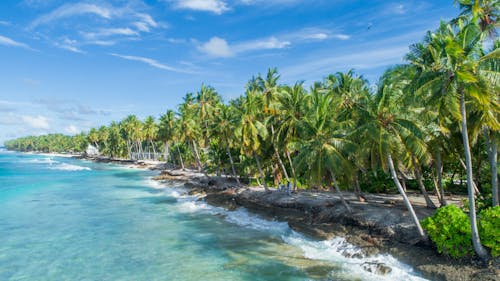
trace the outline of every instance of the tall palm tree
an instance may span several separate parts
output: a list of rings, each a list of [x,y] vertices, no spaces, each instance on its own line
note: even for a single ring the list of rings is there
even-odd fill
[[[203,84],[199,92],[198,91],[196,96],[197,108],[197,113],[199,120],[203,123],[201,132],[203,136],[203,141],[205,147],[210,143],[209,136],[210,135],[209,128],[212,121],[214,112],[217,104],[221,103],[221,98],[214,88]]]
[[[377,157],[380,161],[382,168],[388,168],[391,176],[399,192],[402,196],[405,204],[417,228],[418,233],[422,237],[426,237],[418,218],[397,176],[393,156],[399,157],[409,151],[418,157],[422,155],[426,152],[426,148],[423,138],[421,129],[412,120],[405,118],[405,108],[401,108],[396,102],[402,94],[402,92],[407,83],[404,79],[404,75],[399,75],[400,72],[404,73],[403,67],[397,67],[386,72],[380,82],[379,89],[368,109],[362,117],[361,125],[355,130],[353,134],[364,139],[366,146],[370,147],[373,158]]]
[[[261,106],[262,100],[256,92],[247,90],[244,99],[240,122],[236,132],[241,144],[241,152],[250,157],[253,157],[255,161],[265,190],[268,191],[266,180],[258,155],[261,147],[262,139],[264,139],[268,136],[268,132],[262,120]]]
[[[164,144],[164,159],[167,163],[168,162],[170,154],[169,147],[170,147],[168,142],[173,141],[175,132],[175,114],[173,110],[167,110],[166,114],[161,115],[159,124],[158,133],[159,138]]]
[[[263,113],[266,119],[266,122],[269,126],[271,133],[270,137],[272,146],[273,146],[275,156],[278,161],[280,168],[285,176],[286,179],[289,183],[289,176],[285,166],[282,160],[279,152],[278,145],[276,137],[275,126],[279,124],[279,115],[277,111],[277,96],[279,92],[279,88],[278,81],[280,77],[278,73],[277,68],[270,68],[267,72],[265,79],[259,75],[257,79],[259,87],[257,88],[262,92],[262,97]]]
[[[156,151],[154,143],[154,141],[157,137],[158,132],[158,128],[155,122],[155,120],[153,116],[148,116],[145,120],[143,126],[143,132],[145,139],[149,142],[148,147],[149,145],[152,147],[153,151],[153,160],[156,160]],[[149,148],[148,150],[148,158],[151,158],[149,154],[150,154]]]
[[[458,20],[458,28],[453,28],[450,24],[442,23],[437,31],[428,35],[425,44],[426,49],[419,49],[417,53],[413,52],[409,57],[414,65],[419,69],[419,91],[427,94],[429,98],[444,101],[454,116],[460,123],[465,159],[469,205],[469,215],[471,224],[472,240],[475,251],[481,259],[487,259],[487,252],[481,244],[478,232],[475,208],[474,188],[469,137],[467,122],[467,103],[475,107],[489,107],[497,102],[489,99],[485,84],[478,73],[478,57],[481,47],[482,37],[479,27],[473,23],[465,24],[462,20]],[[491,128],[499,129],[498,121],[492,114],[484,116],[483,123]]]
[[[337,177],[351,168],[346,156],[350,152],[354,151],[354,145],[349,141],[346,133],[344,124],[340,122],[335,122],[331,110],[332,104],[332,96],[319,93],[316,90],[312,95],[317,95],[312,106],[315,110],[307,110],[308,114],[300,123],[300,137],[292,146],[296,147],[299,152],[295,159],[297,168],[305,171],[308,176],[310,183],[314,185],[322,185],[323,182],[328,181],[332,182],[335,189],[348,212],[352,211],[341,192],[337,181]]]
[[[231,149],[235,144],[234,132],[235,132],[238,120],[237,121],[235,117],[230,106],[227,106],[219,102],[215,111],[216,112],[212,132],[219,139],[221,144],[225,147],[226,153],[229,159],[233,176],[236,180],[239,185],[240,183],[235,167]]]
[[[305,114],[305,106],[307,103],[307,96],[304,88],[301,81],[301,83],[297,83],[293,86],[282,86],[277,96],[277,109],[281,121],[277,130],[276,136],[281,142],[286,154],[293,177],[293,187],[295,191],[297,187],[297,176],[290,153],[290,143],[296,139],[298,135],[299,125]]]

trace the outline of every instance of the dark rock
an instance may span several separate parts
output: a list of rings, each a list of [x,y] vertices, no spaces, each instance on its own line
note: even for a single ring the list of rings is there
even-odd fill
[[[392,272],[392,268],[382,263],[374,262],[365,262],[363,265],[363,269],[369,272],[384,276]]]

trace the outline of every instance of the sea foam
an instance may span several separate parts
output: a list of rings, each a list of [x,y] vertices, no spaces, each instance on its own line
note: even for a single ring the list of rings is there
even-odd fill
[[[53,170],[72,171],[82,171],[87,170],[88,172],[92,168],[75,165],[70,164],[66,163],[59,163],[61,164],[53,165],[52,166],[48,168]]]

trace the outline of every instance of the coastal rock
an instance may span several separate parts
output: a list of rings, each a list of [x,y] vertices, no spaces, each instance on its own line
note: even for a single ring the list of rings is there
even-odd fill
[[[392,268],[382,263],[374,262],[366,262],[362,264],[363,268],[363,269],[369,272],[384,276],[392,272]]]

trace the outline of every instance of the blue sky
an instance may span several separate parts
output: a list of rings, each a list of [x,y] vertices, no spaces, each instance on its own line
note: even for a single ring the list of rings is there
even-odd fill
[[[452,0],[363,1],[349,0],[128,0],[84,1],[35,0],[17,1],[2,0],[0,6],[0,142],[19,136],[57,132],[71,134],[120,119],[129,114],[135,114],[142,118],[148,115],[158,116],[170,108],[176,108],[186,92],[196,92],[202,83],[214,86],[226,101],[243,93],[246,82],[254,75],[265,72],[270,67],[278,67],[282,83],[292,83],[303,80],[308,85],[330,74],[352,68],[374,84],[387,66],[400,63],[410,44],[422,39],[426,31],[435,29],[441,20],[449,20],[459,13]]]

